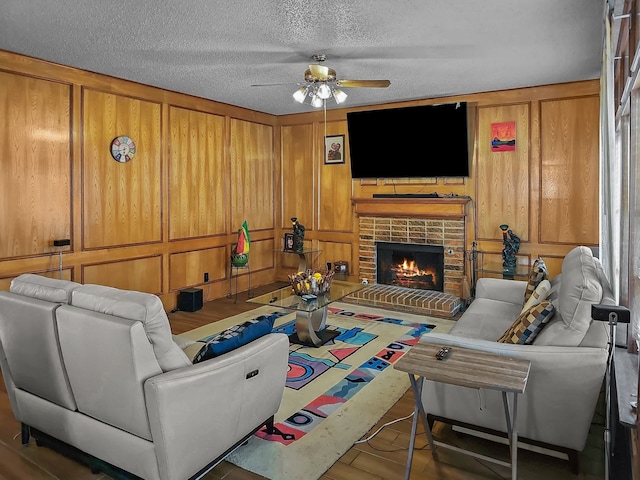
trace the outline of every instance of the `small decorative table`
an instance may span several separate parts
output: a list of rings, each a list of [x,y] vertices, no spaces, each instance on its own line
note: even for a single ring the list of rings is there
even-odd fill
[[[444,345],[418,343],[394,364],[394,368],[408,373],[415,398],[415,406],[407,462],[405,472],[405,480],[409,479],[418,420],[421,417],[434,459],[438,460],[436,445],[504,466],[511,467],[512,480],[517,479],[517,432],[515,425],[517,414],[517,396],[525,391],[530,368],[530,361],[502,356],[496,354],[449,345],[450,350],[443,360],[438,360],[436,356]],[[437,441],[433,439],[421,397],[424,379],[470,388],[498,390],[502,392],[510,451],[510,463]],[[509,394],[512,398],[509,406]]]
[[[333,280],[330,291],[317,297],[310,301],[306,301],[300,296],[294,294],[291,285],[269,293],[249,299],[248,302],[264,305],[271,305],[296,311],[296,332],[289,337],[291,343],[319,347],[337,336],[339,332],[325,328],[328,309],[328,305],[360,289],[364,285]]]

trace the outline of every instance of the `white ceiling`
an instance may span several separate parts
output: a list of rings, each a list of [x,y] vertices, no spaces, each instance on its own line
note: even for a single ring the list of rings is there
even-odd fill
[[[0,48],[50,61],[277,115],[310,111],[314,108],[294,102],[291,96],[316,52],[328,55],[325,64],[336,70],[338,79],[390,79],[390,88],[349,88],[346,107],[600,78],[605,0],[261,0],[180,0],[102,0],[98,1],[48,0],[2,0],[0,6]],[[285,84],[273,86],[251,86],[274,83]]]

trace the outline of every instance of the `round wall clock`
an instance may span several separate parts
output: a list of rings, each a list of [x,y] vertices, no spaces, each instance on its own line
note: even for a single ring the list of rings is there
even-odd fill
[[[116,161],[123,163],[127,162],[131,160],[135,154],[136,148],[135,144],[131,138],[127,136],[117,136],[111,143],[111,154]]]

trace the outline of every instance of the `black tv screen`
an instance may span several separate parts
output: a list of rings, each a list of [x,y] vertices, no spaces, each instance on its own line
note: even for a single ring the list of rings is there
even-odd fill
[[[458,103],[351,112],[347,112],[348,136],[352,178],[356,179],[365,178],[459,177],[469,176],[469,163],[467,121],[467,103]]]

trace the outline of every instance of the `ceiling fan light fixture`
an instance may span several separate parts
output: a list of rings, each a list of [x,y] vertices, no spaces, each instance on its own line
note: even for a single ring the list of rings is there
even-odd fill
[[[332,91],[330,87],[325,83],[323,83],[318,87],[317,92],[317,96],[324,100],[325,100],[331,97]]]
[[[339,104],[343,103],[346,99],[348,95],[343,91],[337,88],[333,90],[333,95],[335,100],[337,104]]]
[[[321,108],[324,103],[322,98],[319,97],[321,96],[315,95],[311,97],[311,105],[316,108]]]
[[[348,95],[341,89],[354,87],[385,88],[390,85],[390,80],[356,80],[338,79],[337,75],[335,70],[320,64],[311,64],[308,69],[304,72],[304,80],[306,85],[300,88],[293,93],[293,98],[298,102],[302,104],[308,101],[313,107],[318,108],[324,106],[326,109],[327,101],[333,97],[337,105],[344,103]],[[317,54],[312,56],[314,61],[321,63],[326,60],[326,55],[322,54]]]
[[[301,88],[297,90],[293,93],[293,97],[296,101],[300,103],[304,103],[304,101],[307,95],[307,87],[301,87]]]

